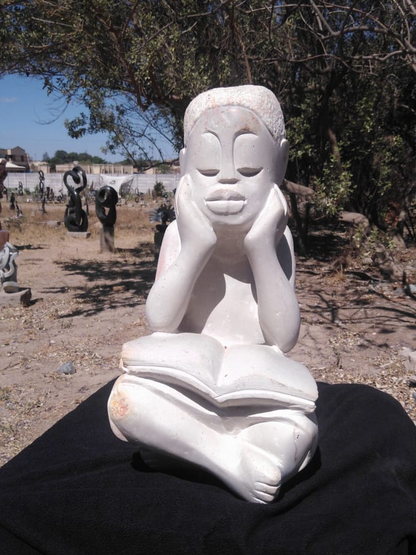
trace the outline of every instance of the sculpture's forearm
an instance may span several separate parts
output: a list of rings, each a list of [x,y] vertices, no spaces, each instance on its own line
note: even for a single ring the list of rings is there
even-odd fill
[[[283,271],[274,250],[262,248],[254,250],[249,256],[256,286],[259,320],[266,343],[277,346],[284,352],[290,351],[296,343],[298,337],[300,325],[300,312],[294,291]]]
[[[181,251],[176,261],[162,273],[153,286],[149,294],[146,305],[146,314],[150,327],[155,331],[173,332],[177,329],[184,316],[187,309],[192,292],[196,282],[210,255],[202,256],[192,252]]]

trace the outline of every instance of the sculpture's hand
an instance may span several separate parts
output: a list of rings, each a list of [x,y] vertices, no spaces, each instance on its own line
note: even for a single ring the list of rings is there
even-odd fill
[[[175,200],[175,209],[177,217],[177,222],[181,243],[183,249],[191,249],[196,253],[203,253],[211,252],[215,246],[217,241],[217,237],[210,223],[197,206],[192,198],[192,190],[191,179],[189,175],[185,175],[181,178]]]
[[[285,230],[288,219],[288,209],[285,197],[277,185],[274,185],[273,189],[271,190],[265,206],[253,224],[244,241],[244,245],[248,255],[256,249],[272,248],[274,251],[277,244],[280,240]]]

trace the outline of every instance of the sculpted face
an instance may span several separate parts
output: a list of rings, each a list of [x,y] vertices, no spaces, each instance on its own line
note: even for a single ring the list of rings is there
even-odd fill
[[[254,112],[244,107],[226,106],[207,110],[197,121],[190,134],[187,147],[181,154],[182,174],[189,174],[192,180],[192,196],[194,201],[213,226],[231,225],[246,228],[250,227],[262,209],[274,184],[280,185],[286,170],[288,155],[288,142],[283,139],[279,145],[273,138],[267,128]]]

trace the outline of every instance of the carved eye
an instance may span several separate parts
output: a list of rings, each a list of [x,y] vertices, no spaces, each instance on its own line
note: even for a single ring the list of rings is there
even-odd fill
[[[201,174],[206,177],[215,177],[219,172],[219,170],[215,169],[205,169],[203,170],[198,170],[200,174]]]
[[[253,177],[259,174],[262,170],[262,168],[256,168],[244,167],[242,168],[238,168],[238,172],[245,177]]]

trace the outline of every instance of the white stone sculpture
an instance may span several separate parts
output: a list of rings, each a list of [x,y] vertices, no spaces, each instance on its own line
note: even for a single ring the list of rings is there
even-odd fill
[[[19,291],[19,287],[17,281],[17,268],[16,259],[19,253],[15,247],[7,241],[0,252],[0,280],[5,293],[14,293]]]
[[[144,461],[160,470],[187,460],[212,472],[245,500],[265,504],[274,500],[282,483],[307,465],[317,444],[317,423],[314,413],[317,394],[316,383],[306,367],[284,356],[297,342],[300,323],[299,309],[294,290],[295,267],[292,237],[287,226],[288,213],[286,201],[279,188],[286,170],[288,155],[283,116],[278,101],[272,92],[262,87],[248,86],[215,89],[200,95],[190,103],[185,116],[185,147],[181,153],[182,176],[176,195],[176,221],[169,225],[162,245],[156,279],[148,298],[146,307],[148,322],[155,333],[123,344],[120,366],[126,373],[115,382],[108,404],[110,423],[114,432],[120,439],[139,444]]]

